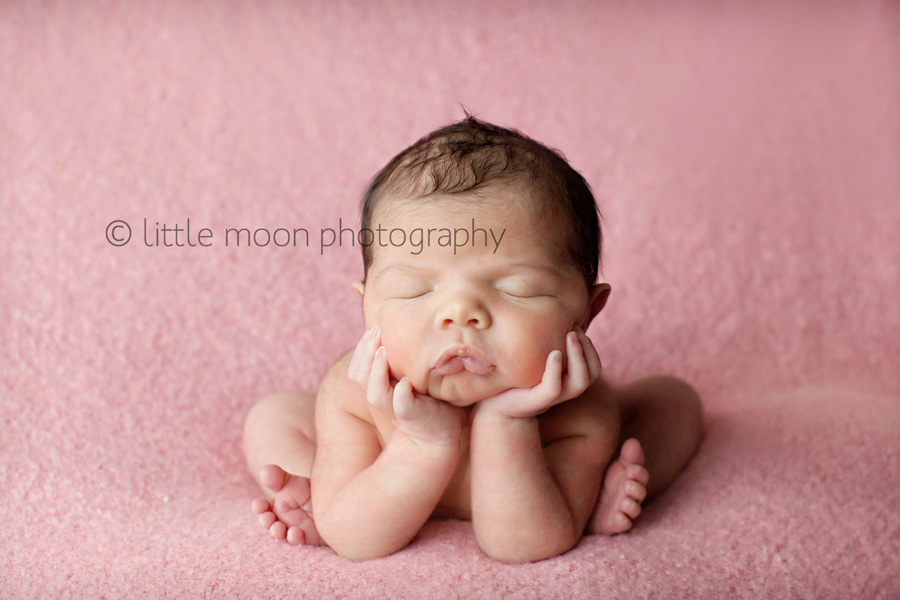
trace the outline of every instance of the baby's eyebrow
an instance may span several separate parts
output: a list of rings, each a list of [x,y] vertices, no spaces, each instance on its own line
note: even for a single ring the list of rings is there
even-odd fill
[[[428,270],[420,266],[407,263],[393,263],[375,271],[374,278],[378,278],[382,277],[386,274],[394,271],[398,271],[403,273],[417,275],[426,275]]]
[[[501,265],[491,271],[490,277],[498,280],[524,274],[532,274],[538,276],[554,278],[560,276],[561,270],[557,267],[534,262],[515,262]],[[399,262],[387,265],[376,270],[371,275],[372,280],[379,280],[394,274],[410,277],[429,278],[436,276],[434,270],[428,267],[411,263]]]
[[[513,263],[507,266],[511,269],[539,271],[551,275],[557,275],[561,272],[559,269],[548,265],[533,263]]]

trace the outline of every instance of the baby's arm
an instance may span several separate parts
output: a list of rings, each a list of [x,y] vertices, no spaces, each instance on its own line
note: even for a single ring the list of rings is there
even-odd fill
[[[382,449],[373,426],[354,414],[354,403],[346,400],[353,397],[357,404],[366,402],[366,392],[345,376],[349,361],[345,358],[329,371],[320,389],[316,417],[318,445],[312,476],[313,508],[317,527],[323,539],[339,554],[355,560],[363,560],[388,555],[406,546],[427,520],[437,504],[455,470],[459,457],[459,416],[448,413],[432,399],[418,396],[405,379],[390,390],[387,378],[387,364],[383,353],[370,358],[372,367],[372,381],[369,386],[370,402],[387,406],[393,413],[398,425]],[[431,432],[416,425],[424,422],[442,424],[440,431]]]
[[[560,357],[550,354],[541,384],[528,390],[514,390],[484,401],[477,407],[471,434],[472,509],[476,538],[483,551],[493,558],[507,562],[536,561],[563,553],[577,543],[594,508],[604,469],[614,454],[618,440],[618,413],[602,391],[605,385],[598,380],[600,364],[592,345],[582,332],[567,339],[568,373],[563,377]],[[545,411],[551,406],[540,426],[536,415]]]

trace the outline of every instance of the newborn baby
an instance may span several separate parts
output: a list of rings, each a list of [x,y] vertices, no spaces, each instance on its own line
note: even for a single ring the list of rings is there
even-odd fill
[[[468,118],[431,134],[398,155],[375,177],[364,199],[361,232],[375,229],[432,232],[435,238],[415,249],[374,239],[363,246],[364,280],[352,284],[361,296],[366,332],[325,374],[317,393],[280,393],[261,399],[246,416],[243,443],[247,463],[266,497],[255,500],[251,508],[272,535],[293,544],[325,544],[354,561],[386,556],[405,547],[429,518],[470,519],[478,545],[490,557],[507,562],[537,561],[568,551],[586,533],[613,535],[629,530],[644,502],[664,490],[687,465],[702,436],[702,407],[691,386],[671,377],[652,377],[614,388],[600,377],[601,361],[585,330],[607,302],[611,286],[598,282],[601,238],[597,208],[588,184],[559,154],[520,133]],[[471,243],[452,247],[438,242],[438,230],[473,230]],[[482,242],[475,229],[492,232]]]

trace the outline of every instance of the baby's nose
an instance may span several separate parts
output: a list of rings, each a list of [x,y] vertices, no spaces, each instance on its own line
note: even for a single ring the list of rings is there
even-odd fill
[[[466,294],[459,294],[447,299],[442,305],[437,316],[438,325],[443,328],[453,325],[461,327],[473,327],[480,330],[491,326],[491,316],[484,306],[476,297]]]

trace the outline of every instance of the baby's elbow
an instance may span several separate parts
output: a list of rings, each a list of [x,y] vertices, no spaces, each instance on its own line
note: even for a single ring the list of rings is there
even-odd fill
[[[335,552],[342,557],[357,562],[372,560],[390,555],[402,549],[408,542],[387,537],[361,535],[361,531],[349,526],[339,520],[322,519],[321,522],[317,521],[317,527],[324,542]]]
[[[396,552],[400,548],[390,548],[380,544],[369,544],[361,543],[359,540],[323,535],[323,539],[328,546],[336,553],[342,557],[355,562],[362,562],[384,557]]]
[[[568,551],[575,544],[556,547],[546,546],[526,549],[520,548],[500,548],[482,547],[482,551],[491,559],[500,562],[508,564],[514,564],[531,563],[540,561],[560,555]]]
[[[358,545],[350,544],[344,544],[337,547],[331,546],[334,551],[342,557],[355,562],[363,562],[385,557],[393,553],[395,551],[386,551],[380,548],[363,547]]]

